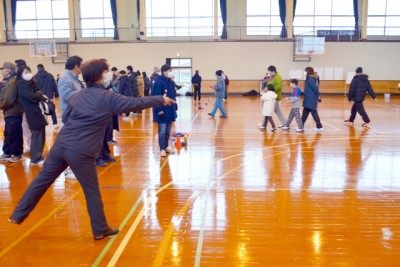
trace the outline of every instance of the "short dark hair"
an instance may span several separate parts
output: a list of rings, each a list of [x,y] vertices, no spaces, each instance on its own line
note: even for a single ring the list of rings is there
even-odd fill
[[[275,91],[275,86],[274,88],[273,84],[267,84],[267,87],[268,91]]]
[[[111,71],[117,71],[119,69],[117,67],[113,67],[112,66]]]
[[[44,69],[44,65],[42,64],[38,64],[37,67],[39,69]]]
[[[21,59],[17,59],[16,61],[15,59],[15,63],[17,67],[18,68],[24,66],[26,66],[27,65],[25,60]]]
[[[292,83],[296,85],[298,85],[298,80],[296,79],[292,79],[291,78],[290,83]]]
[[[28,70],[31,72],[31,70],[29,66],[24,65],[22,66],[21,66],[18,68],[16,78],[18,79],[22,77],[22,74],[26,68]]]
[[[130,65],[129,64],[126,68],[128,71],[133,72],[133,67]]]
[[[102,78],[103,72],[109,69],[107,64],[105,61],[97,59],[93,59],[83,64],[82,69],[82,75],[85,82],[88,87],[96,84],[96,82],[100,80]]]
[[[277,70],[276,67],[272,65],[270,65],[267,70],[273,72],[275,72],[276,74]]]
[[[83,60],[81,57],[77,56],[72,56],[68,58],[66,63],[65,65],[65,69],[72,70],[76,67],[75,66],[81,67],[80,66]]]

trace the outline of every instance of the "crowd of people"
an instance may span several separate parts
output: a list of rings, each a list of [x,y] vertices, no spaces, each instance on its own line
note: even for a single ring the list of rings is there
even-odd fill
[[[282,99],[282,79],[275,66],[270,65],[263,81],[263,90],[261,96],[263,121],[257,124],[261,130],[266,130],[268,122],[270,122],[272,133],[278,130],[272,118],[272,114],[274,111],[281,123],[278,127],[289,131],[291,122],[295,117],[297,124],[296,132],[303,132],[305,123],[310,113],[315,121],[316,125],[315,131],[322,131],[323,127],[318,112],[318,104],[321,100],[319,89],[319,77],[312,67],[306,67],[304,72],[306,79],[305,78],[304,93],[298,86],[298,79],[290,79],[291,96],[286,99],[291,105],[291,109],[287,120],[286,121],[280,107],[280,102]],[[347,100],[354,103],[351,110],[351,117],[343,122],[348,125],[353,125],[357,112],[360,114],[364,122],[361,127],[368,127],[371,125],[370,120],[363,106],[363,102],[368,92],[372,98],[376,100],[376,96],[368,79],[368,75],[364,74],[362,67],[358,67],[355,75],[351,82]],[[303,109],[301,117],[300,115],[300,99],[303,95]]]
[[[62,173],[68,178],[76,178],[82,187],[86,197],[88,211],[95,240],[118,233],[118,228],[112,228],[107,224],[100,193],[96,166],[105,167],[107,162],[115,162],[110,153],[109,145],[117,143],[113,139],[113,130],[118,128],[118,116],[124,113],[123,120],[129,120],[132,112],[136,117],[145,108],[153,107],[153,120],[158,126],[158,136],[160,156],[164,157],[173,151],[169,145],[172,126],[177,117],[176,91],[180,89],[174,81],[174,70],[166,63],[160,68],[154,68],[153,74],[149,78],[145,72],[134,71],[132,66],[127,66],[125,71],[114,67],[110,68],[107,59],[97,59],[83,63],[83,59],[78,56],[73,56],[67,59],[64,74],[56,79],[47,72],[42,64],[37,65],[37,74],[33,75],[31,69],[24,60],[16,60],[15,64],[11,62],[5,62],[0,69],[3,77],[0,95],[0,107],[3,111],[5,120],[3,151],[0,160],[14,163],[21,160],[23,152],[23,136],[25,131],[30,155],[30,164],[43,166],[41,171],[29,186],[9,219],[12,223],[19,224],[23,222],[39,201],[46,191]],[[291,122],[295,118],[297,122],[296,132],[304,132],[304,125],[310,112],[315,122],[317,131],[323,130],[317,109],[320,100],[319,89],[319,78],[310,66],[305,69],[306,78],[304,92],[298,87],[298,80],[294,79],[290,80],[291,96],[287,99],[292,105],[289,116],[286,120],[280,108],[282,97],[282,79],[275,66],[269,66],[265,78],[265,88],[261,96],[263,121],[258,127],[265,130],[271,124],[271,131],[278,131],[271,115],[276,114],[283,130],[289,130]],[[344,123],[353,124],[357,111],[361,115],[364,121],[363,127],[367,127],[371,124],[363,105],[366,93],[376,97],[367,77],[359,66],[350,86],[349,101],[354,101],[350,118]],[[40,103],[54,99],[59,96],[62,124],[58,123],[56,114],[50,114],[53,125],[60,128],[59,132],[46,160],[43,156],[45,137],[45,128],[48,123]],[[224,103],[226,99],[229,80],[222,70],[216,70],[216,84],[210,87],[215,91],[215,101],[213,109],[208,115],[214,117],[218,109],[221,113],[220,118],[228,118]],[[198,70],[192,78],[195,93],[194,99],[195,103],[201,100],[201,77]],[[302,116],[300,114],[300,97],[304,95]],[[82,74],[84,83],[77,77]]]

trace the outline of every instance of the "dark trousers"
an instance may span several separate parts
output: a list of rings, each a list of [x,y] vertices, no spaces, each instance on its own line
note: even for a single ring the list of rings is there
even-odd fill
[[[103,145],[99,156],[98,159],[105,159],[110,158],[110,153],[111,153],[109,148],[106,132],[105,132],[103,140]]]
[[[113,140],[113,123],[109,123],[111,124],[107,127],[105,134],[105,135],[107,142],[109,142]]]
[[[198,97],[199,102],[201,99],[201,87],[199,86],[194,86],[194,99],[195,101]]]
[[[349,119],[349,121],[353,122],[355,119],[357,112],[359,113],[365,123],[369,123],[370,121],[370,120],[364,108],[363,103],[362,101],[356,101],[355,103],[354,101],[351,111],[351,115]]]
[[[109,229],[105,216],[100,192],[96,167],[95,159],[74,151],[59,147],[56,145],[51,150],[48,157],[39,173],[29,186],[13,212],[12,217],[15,221],[20,222],[24,221],[25,219],[35,207],[48,188],[52,185],[56,178],[69,166],[70,166],[76,177],[83,189],[91,222],[92,229],[94,236],[101,235]]]
[[[228,92],[228,86],[226,86],[225,91],[224,99],[227,100]]]
[[[57,117],[55,112],[54,111],[51,115],[53,125],[56,125],[57,123]]]
[[[43,160],[42,154],[43,154],[45,139],[45,127],[43,127],[35,130],[31,130],[31,142],[30,147],[31,163],[37,163],[42,160]]]
[[[275,129],[276,127],[274,122],[272,118],[272,116],[265,116],[265,117],[263,125],[266,129],[268,123],[269,121],[272,127],[272,129]]]
[[[10,116],[5,118],[4,137],[3,149],[3,153],[7,155],[21,156],[23,152],[23,140],[22,119],[22,115],[20,116]]]
[[[304,126],[310,112],[313,118],[316,123],[316,128],[322,128],[322,124],[321,124],[319,116],[317,110],[305,108],[303,108],[302,118],[302,122]]]

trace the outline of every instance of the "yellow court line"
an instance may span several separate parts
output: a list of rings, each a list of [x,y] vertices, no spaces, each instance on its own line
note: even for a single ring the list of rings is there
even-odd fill
[[[139,213],[122,241],[118,247],[115,253],[111,259],[107,266],[115,266],[122,253],[125,249],[134,232],[140,221],[141,221],[146,210],[155,200],[155,197],[152,197],[152,198],[146,206],[142,207],[141,211]],[[170,186],[173,182],[172,181],[157,190],[155,195],[159,194],[161,192]]]
[[[60,204],[50,212],[43,218],[35,224],[22,234],[15,240],[6,247],[0,252],[0,257],[4,256],[7,253],[35,230],[40,226],[48,219],[52,216],[58,211],[65,206],[80,193],[84,191],[83,190],[82,188],[77,191],[67,200]],[[99,179],[112,165],[109,165],[101,171],[98,175]],[[141,141],[140,143],[135,146],[131,147],[125,154],[129,153],[130,151],[138,146],[145,141]]]

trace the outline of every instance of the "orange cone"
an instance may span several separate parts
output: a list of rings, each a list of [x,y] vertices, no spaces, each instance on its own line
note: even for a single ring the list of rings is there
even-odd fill
[[[177,136],[176,142],[176,146],[177,150],[180,150],[182,146],[181,144],[180,137],[181,136]]]

